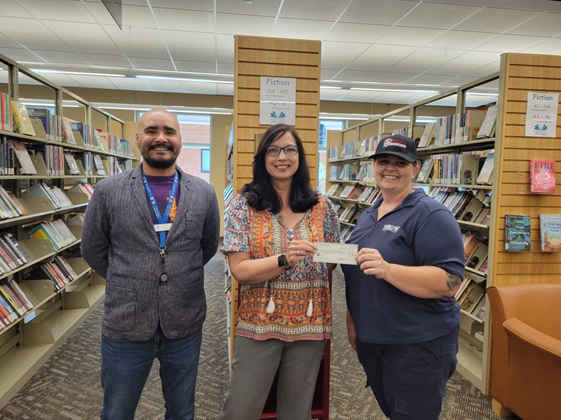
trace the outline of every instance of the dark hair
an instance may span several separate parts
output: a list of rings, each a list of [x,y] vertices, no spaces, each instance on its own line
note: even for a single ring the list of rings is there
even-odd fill
[[[241,193],[245,195],[250,206],[259,211],[268,210],[275,214],[279,213],[282,209],[282,201],[273,186],[271,177],[266,168],[265,162],[267,149],[273,142],[289,131],[294,137],[299,151],[298,153],[299,165],[293,177],[290,190],[289,199],[289,205],[292,210],[297,213],[305,212],[319,202],[318,194],[311,188],[309,172],[302,142],[299,135],[293,127],[282,124],[278,124],[271,127],[263,134],[253,160],[253,180],[242,187]]]

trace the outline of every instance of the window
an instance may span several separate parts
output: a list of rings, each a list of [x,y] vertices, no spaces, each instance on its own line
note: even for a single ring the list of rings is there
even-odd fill
[[[318,143],[318,159],[317,190],[321,193],[325,193],[326,182],[327,146],[327,130],[342,130],[344,126],[344,121],[340,120],[320,120],[319,130],[318,132],[319,136]]]
[[[201,172],[204,173],[209,173],[210,171],[210,149],[201,149]]]

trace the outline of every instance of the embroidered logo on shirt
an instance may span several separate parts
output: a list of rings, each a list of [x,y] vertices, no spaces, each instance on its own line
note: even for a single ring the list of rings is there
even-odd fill
[[[387,224],[383,227],[382,231],[386,231],[394,233],[398,233],[397,232],[400,228],[400,226],[390,225],[392,224]]]

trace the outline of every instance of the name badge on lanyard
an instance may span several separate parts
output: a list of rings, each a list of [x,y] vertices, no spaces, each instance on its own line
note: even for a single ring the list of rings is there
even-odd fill
[[[166,238],[166,234],[171,228],[172,223],[168,223],[169,216],[171,212],[177,189],[178,183],[178,173],[176,171],[170,191],[167,205],[164,214],[161,216],[155,197],[147,179],[143,173],[143,181],[146,193],[152,206],[155,215],[158,223],[154,225],[155,229],[159,236],[161,253],[165,250]]]

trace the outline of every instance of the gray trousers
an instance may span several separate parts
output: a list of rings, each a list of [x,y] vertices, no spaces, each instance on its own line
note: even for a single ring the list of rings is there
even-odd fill
[[[311,406],[323,351],[327,340],[306,340],[291,342],[286,342],[275,339],[260,341],[237,336],[230,380],[224,405],[220,416],[220,420],[259,420],[261,415],[277,370],[279,374],[277,394],[277,420],[311,420]]]

